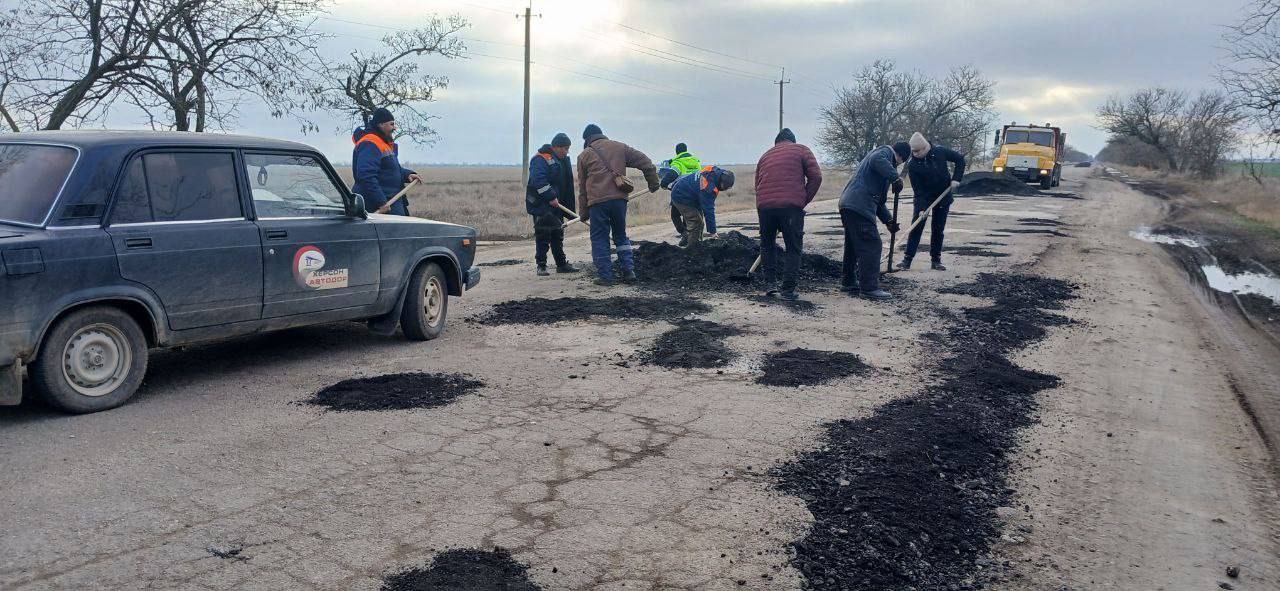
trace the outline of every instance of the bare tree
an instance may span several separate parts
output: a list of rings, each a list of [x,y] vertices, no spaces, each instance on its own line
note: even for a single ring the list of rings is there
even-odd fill
[[[329,0],[150,0],[162,13],[176,15],[157,28],[160,32],[152,54],[141,67],[130,70],[126,77],[128,99],[148,116],[153,126],[186,131],[204,131],[211,126],[223,129],[234,123],[240,103],[247,94],[262,100],[277,118],[297,111],[311,72],[318,68],[317,44],[324,35],[313,31],[310,16],[316,14]]]
[[[1149,145],[1128,137],[1119,136],[1111,138],[1105,146],[1096,156],[1096,160],[1108,163],[1157,169],[1165,163],[1165,157]]]
[[[390,108],[397,116],[398,135],[429,143],[436,133],[430,126],[431,116],[424,111],[423,105],[434,101],[436,92],[447,87],[448,77],[421,73],[421,64],[415,59],[427,55],[436,55],[447,59],[460,58],[467,47],[457,34],[469,25],[461,16],[453,15],[446,18],[433,17],[422,27],[385,36],[382,41],[389,51],[369,53],[353,51],[349,61],[331,68],[325,82],[312,88],[310,93],[315,106],[367,123],[373,111],[380,107]]]
[[[1092,160],[1093,157],[1070,144],[1066,144],[1063,157],[1066,162],[1084,162]]]
[[[157,9],[157,3],[144,0],[12,0],[5,3],[0,21],[0,85],[5,91],[5,112],[9,127],[58,129],[70,122],[77,124],[99,117],[110,104],[120,96],[121,86],[131,73],[143,67],[158,41],[161,29],[172,21],[175,13]],[[172,6],[184,8],[188,0],[173,0]]]
[[[983,78],[977,69],[969,66],[954,68],[944,80],[931,79],[917,72],[901,72],[893,61],[878,61],[856,73],[850,86],[836,89],[836,98],[832,103],[821,108],[819,114],[822,126],[817,140],[838,164],[854,165],[874,147],[905,139],[918,130],[935,143],[950,146],[974,157],[983,151],[986,132],[994,116],[991,110],[994,103],[994,83]]]
[[[1145,144],[1161,156],[1163,166],[1174,172],[1191,172],[1204,177],[1214,177],[1225,154],[1236,148],[1240,135],[1240,125],[1244,119],[1238,104],[1221,91],[1205,91],[1191,99],[1185,92],[1157,87],[1141,90],[1127,97],[1112,96],[1097,112],[1102,128],[1115,138]]]
[[[1280,144],[1280,0],[1251,0],[1247,6],[1245,15],[1240,23],[1229,28],[1225,36],[1230,54],[1229,59],[1222,72],[1220,78],[1235,99],[1252,112],[1260,131]]]
[[[1181,127],[1181,113],[1187,99],[1184,92],[1157,87],[1141,90],[1126,98],[1113,96],[1099,108],[1097,115],[1103,129],[1114,136],[1134,139],[1150,146],[1163,157],[1171,171],[1181,171],[1181,165],[1178,155]]]

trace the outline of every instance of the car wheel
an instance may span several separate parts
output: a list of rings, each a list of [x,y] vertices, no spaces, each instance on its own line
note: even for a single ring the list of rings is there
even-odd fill
[[[30,369],[32,383],[37,393],[52,405],[69,412],[84,413],[101,411],[121,405],[132,396],[140,385],[146,372],[148,357],[146,338],[136,321],[121,310],[110,307],[91,307],[74,312],[58,321],[45,337],[36,360]]]
[[[416,269],[410,280],[401,317],[401,325],[406,337],[416,341],[432,340],[440,336],[445,329],[447,320],[448,297],[447,278],[438,264],[428,263]]]

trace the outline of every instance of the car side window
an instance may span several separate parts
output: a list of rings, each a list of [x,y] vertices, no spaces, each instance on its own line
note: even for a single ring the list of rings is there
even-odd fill
[[[150,153],[134,158],[127,168],[117,193],[111,223],[172,222],[243,218],[244,214],[236,184],[234,158],[230,153],[181,152],[177,153]]]
[[[314,156],[293,154],[245,153],[244,158],[256,212],[259,218],[306,217],[337,217],[347,215],[343,191],[330,178],[320,160]]]

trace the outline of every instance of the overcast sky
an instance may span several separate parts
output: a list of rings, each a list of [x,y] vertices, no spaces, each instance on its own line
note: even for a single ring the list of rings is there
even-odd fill
[[[1073,0],[1035,3],[1010,0],[681,0],[534,0],[533,49],[532,151],[561,130],[572,136],[577,153],[584,124],[598,123],[610,137],[630,143],[657,159],[667,157],[679,140],[707,162],[754,162],[777,133],[778,65],[787,67],[785,124],[816,150],[817,110],[853,72],[877,59],[895,59],[901,67],[939,76],[955,65],[973,64],[997,83],[999,122],[1049,122],[1064,127],[1072,144],[1092,154],[1102,147],[1106,135],[1092,127],[1095,107],[1110,94],[1158,84],[1193,90],[1212,86],[1223,26],[1237,19],[1246,0]],[[335,34],[324,49],[335,60],[355,49],[376,49],[385,29],[342,21],[354,21],[387,27],[411,27],[431,14],[459,13],[472,23],[465,35],[472,57],[464,60],[422,59],[425,71],[448,75],[452,83],[427,110],[436,115],[440,137],[433,146],[404,143],[401,157],[408,162],[517,164],[521,157],[523,23],[514,16],[525,4],[512,0],[339,0],[318,28]],[[323,133],[302,135],[290,120],[274,120],[248,108],[239,127],[250,133],[298,139],[321,148],[335,161],[350,161],[350,136],[330,131],[356,124],[320,116]],[[643,54],[653,48],[736,71],[680,64]],[[735,57],[703,52],[677,43],[685,43]],[[628,86],[582,74],[633,84]]]

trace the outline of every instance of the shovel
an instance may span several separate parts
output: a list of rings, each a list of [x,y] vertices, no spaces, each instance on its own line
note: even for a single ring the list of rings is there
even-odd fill
[[[390,212],[390,206],[394,204],[398,200],[405,196],[411,187],[421,182],[421,180],[417,179],[407,184],[404,188],[385,203],[379,209],[385,208]]]
[[[908,234],[927,219],[933,210],[947,195],[951,193],[952,188],[948,187],[945,191],[936,198],[926,209],[922,211],[921,215],[916,219],[912,223],[905,231]],[[890,259],[892,256],[892,248],[889,254]]]
[[[589,226],[589,222],[575,215],[575,218],[562,224],[562,228],[566,228],[572,224],[580,222]],[[646,191],[627,198],[628,203],[629,202],[642,196],[657,192],[655,191]]]
[[[896,240],[896,232],[891,231],[890,248],[888,252],[888,259],[884,273],[892,273],[896,271],[892,268],[893,263],[893,256]],[[900,192],[895,190],[894,195],[893,214],[893,219],[896,225],[898,218],[899,201]]]
[[[569,222],[562,224],[562,228],[567,225],[573,221],[580,221],[585,224],[589,226],[589,222],[585,220],[579,220],[578,214],[562,205],[557,200],[556,206],[565,213],[571,216],[574,219]]]

